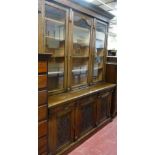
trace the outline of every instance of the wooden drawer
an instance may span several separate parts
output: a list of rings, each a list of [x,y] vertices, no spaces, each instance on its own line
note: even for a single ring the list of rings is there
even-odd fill
[[[40,106],[38,109],[38,119],[39,121],[47,119],[47,105],[43,105],[45,106]]]
[[[64,112],[69,110],[73,108],[74,108],[75,104],[74,106],[75,103],[73,101],[72,103],[68,103],[62,104],[56,107],[52,108],[50,108],[49,113],[51,116],[53,113],[57,113],[56,114],[63,111]]]
[[[38,104],[39,106],[45,104],[47,104],[47,91],[45,90],[43,91],[39,91],[38,94]]]
[[[38,64],[38,73],[43,73],[47,72],[47,61],[39,61]]]
[[[38,140],[38,154],[41,155],[46,153],[47,151],[47,137],[46,136],[41,138]]]
[[[43,136],[47,135],[47,121],[43,121],[39,123],[38,128],[38,136],[39,138]]]
[[[38,78],[38,88],[46,88],[47,86],[47,75],[39,75]]]

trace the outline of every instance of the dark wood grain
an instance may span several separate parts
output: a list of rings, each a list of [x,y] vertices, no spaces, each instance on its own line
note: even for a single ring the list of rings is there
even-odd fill
[[[42,154],[47,152],[47,137],[46,136],[41,138],[38,140],[38,154],[41,155],[42,155]]]
[[[55,108],[50,109],[49,116],[49,150],[54,154],[55,154],[65,148],[73,142],[74,138],[74,103],[70,103],[63,105],[61,107],[61,105]]]
[[[38,109],[38,120],[40,121],[46,119],[47,119],[47,105],[42,105],[44,106],[40,106]]]
[[[111,120],[110,110],[111,100],[111,95],[116,85],[114,84],[104,84],[102,85],[93,87],[88,91],[76,91],[73,93],[69,92],[68,94],[75,99],[68,102],[64,98],[70,96],[64,96],[66,93],[58,95],[55,96],[53,102],[59,100],[60,103],[49,107],[49,128],[48,132],[49,142],[49,153],[52,153],[53,155],[60,154],[65,154],[66,151],[75,145],[80,144],[83,139],[96,130],[101,126],[110,120]],[[87,93],[85,97],[84,92]]]
[[[113,61],[113,59],[109,59],[109,63],[106,64],[106,82],[117,84],[117,64],[113,62],[115,60],[117,63],[117,58],[115,57]],[[114,117],[117,115],[117,87],[115,87],[113,93],[112,97],[111,110],[111,116]]]
[[[47,69],[49,56],[48,56],[44,54],[38,54],[38,89],[39,87],[38,96],[38,155],[48,155],[48,121],[48,107],[47,96],[48,98],[47,91]],[[44,2],[42,0],[40,1]]]
[[[106,64],[106,82],[115,83],[116,85],[117,81],[117,65],[112,63],[108,63],[110,64]]]
[[[38,104],[39,106],[45,104],[47,104],[47,90],[42,90],[44,91],[39,91],[38,94]]]
[[[47,75],[38,75],[38,87],[39,89],[44,88],[48,87],[47,86]]]
[[[39,61],[38,64],[38,73],[43,73],[47,72],[47,61]]]
[[[48,155],[48,153],[47,152],[43,152],[43,153],[40,154],[42,155]]]
[[[62,93],[58,95],[49,96],[48,99],[48,106],[49,108],[55,106],[56,106],[65,102],[75,101],[76,100],[80,98],[82,98],[86,96],[91,95],[98,92],[105,92],[109,90],[114,88],[116,85],[117,84],[104,83],[101,83],[97,84],[93,86],[88,88],[82,89],[79,91],[68,92],[66,93]]]
[[[97,99],[97,124],[104,122],[104,121],[112,116],[110,114],[111,102],[112,101],[111,96],[112,92],[108,92],[106,93],[100,94]]]
[[[116,84],[111,84],[103,82],[89,86],[88,86],[79,90],[70,91],[66,93],[58,92],[62,94],[54,95],[54,92],[49,98],[50,93],[47,89],[47,83],[49,83],[47,78],[48,66],[48,62],[49,58],[53,59],[51,54],[46,57],[44,46],[44,39],[43,30],[45,10],[44,2],[47,3],[51,2],[55,5],[62,7],[67,10],[65,26],[66,30],[65,47],[64,67],[65,65],[64,76],[64,86],[65,90],[70,90],[71,86],[71,78],[72,60],[70,57],[72,52],[73,40],[72,36],[73,30],[73,15],[76,11],[85,15],[92,17],[93,21],[91,25],[91,40],[90,44],[95,44],[95,24],[96,19],[98,19],[105,22],[107,26],[112,15],[104,11],[96,10],[89,3],[88,5],[84,2],[80,5],[78,0],[71,0],[77,3],[69,1],[63,0],[46,0],[48,1],[38,0],[43,3],[39,3],[39,19],[38,21],[40,25],[39,28],[39,41],[38,68],[38,155],[51,155],[62,154],[70,148],[82,142],[87,137],[101,126],[110,120],[110,110],[111,96],[109,95],[113,90],[116,86]],[[89,58],[90,56],[88,68],[92,70],[91,61],[93,64],[92,55],[94,49],[94,45],[91,45],[90,53]],[[91,70],[88,76],[89,76],[89,84],[91,85],[91,74]],[[113,70],[106,74],[111,75],[113,72]],[[111,82],[111,78],[111,77],[107,79]],[[55,80],[50,82],[55,82]],[[98,102],[100,104],[97,106]],[[117,80],[117,77],[114,79]]]
[[[45,121],[39,122],[38,129],[38,136],[39,138],[43,136],[47,135],[47,120]]]

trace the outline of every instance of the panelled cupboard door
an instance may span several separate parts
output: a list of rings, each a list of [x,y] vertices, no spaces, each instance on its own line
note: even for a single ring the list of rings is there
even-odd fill
[[[83,98],[78,101],[77,100],[76,116],[76,126],[75,131],[76,129],[75,138],[76,140],[77,138],[82,136],[89,131],[95,126],[96,118],[96,96],[91,96]]]
[[[106,119],[110,118],[111,117],[110,112],[111,105],[112,93],[108,92],[106,93],[101,94],[98,96],[97,103],[97,124],[101,124],[99,123],[106,121]]]
[[[52,55],[51,59],[48,62],[48,91],[51,92],[55,92],[62,91],[66,89],[67,67],[67,56],[68,32],[68,9],[65,8],[52,3],[46,2],[45,3],[45,15],[44,19],[45,23],[44,40],[45,46],[44,44],[45,53],[50,54]]]
[[[74,107],[73,105],[75,104],[68,104],[63,106],[61,105],[60,107],[54,108],[50,110],[49,123],[49,149],[52,154],[56,154],[56,153],[64,148],[74,141]]]

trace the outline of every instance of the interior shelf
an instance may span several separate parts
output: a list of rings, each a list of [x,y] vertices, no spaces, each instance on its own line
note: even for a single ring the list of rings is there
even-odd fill
[[[49,74],[47,75],[55,75],[60,74],[64,74],[64,71],[52,71],[47,73]]]
[[[45,38],[48,38],[56,40],[56,41],[65,42],[65,40],[61,40],[60,38],[55,38],[54,36],[50,36],[46,35]]]
[[[87,69],[73,69],[72,72],[80,72],[80,73],[84,72],[84,74],[89,70]]]
[[[52,22],[54,22],[58,24],[63,25],[66,23],[61,21],[60,21],[49,18],[45,17],[45,20]]]
[[[87,28],[81,27],[74,25],[74,28],[84,31],[90,32],[91,31]]]
[[[76,56],[74,55],[71,57],[76,58],[89,58],[89,56],[88,55],[84,56]]]

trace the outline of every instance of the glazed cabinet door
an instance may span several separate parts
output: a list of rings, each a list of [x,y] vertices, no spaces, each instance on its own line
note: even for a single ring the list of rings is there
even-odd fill
[[[82,136],[86,133],[90,131],[95,125],[96,115],[96,104],[95,99],[96,97],[95,96],[91,97],[92,96],[84,98],[83,98],[78,101],[76,111],[76,134],[75,132],[76,137],[74,138],[78,139],[77,138]]]
[[[44,41],[44,47],[45,53],[53,55],[51,57],[51,58],[48,63],[48,91],[51,92],[64,91],[66,88],[67,67],[67,57],[68,29],[68,9],[65,8],[49,2],[45,2],[45,19],[44,17],[45,22]]]
[[[111,103],[112,97],[112,93],[108,92],[106,93],[101,94],[98,96],[97,103],[97,124],[99,124],[105,121],[112,116],[110,114]]]
[[[69,104],[65,105],[62,105],[56,108],[50,110],[49,123],[49,152],[52,152],[50,153],[55,154],[60,151],[74,141],[74,104]]]
[[[74,10],[73,15],[73,19],[72,32],[72,36],[71,43],[72,41],[71,48],[71,86],[72,88],[84,85],[88,85],[89,81],[88,77],[89,73],[90,54],[90,47],[92,28],[92,22],[93,22],[92,18],[81,13],[75,12]]]
[[[94,45],[93,56],[93,61],[92,65],[93,63],[92,72],[92,82],[98,82],[104,80],[105,80],[105,69],[106,55],[107,47],[106,43],[107,39],[107,25],[104,23],[97,20],[96,19],[95,24],[94,41],[95,47]]]

